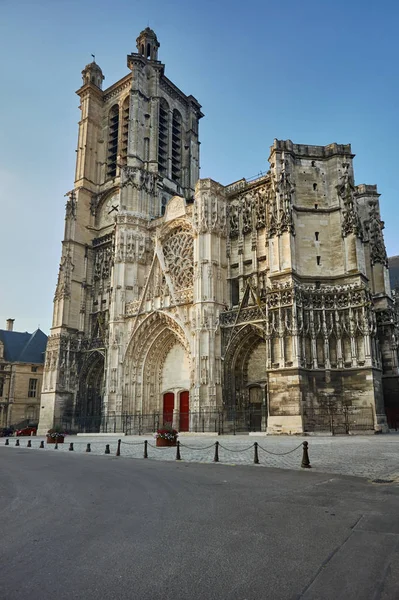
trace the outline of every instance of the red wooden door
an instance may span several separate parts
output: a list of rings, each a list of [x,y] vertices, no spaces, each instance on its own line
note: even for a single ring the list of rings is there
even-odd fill
[[[180,393],[180,431],[189,431],[189,391],[184,391]]]
[[[163,425],[167,424],[165,423],[172,424],[173,420],[174,400],[174,393],[165,393],[163,397]]]

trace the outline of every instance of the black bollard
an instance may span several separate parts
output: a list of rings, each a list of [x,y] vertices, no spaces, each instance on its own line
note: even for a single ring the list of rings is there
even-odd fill
[[[305,441],[303,443],[303,453],[301,467],[304,468],[311,468],[308,452],[308,443],[309,442]]]
[[[40,443],[39,448],[43,449],[44,447],[44,443],[43,439]]]
[[[117,446],[116,456],[120,456],[121,452],[120,453],[121,443],[121,439],[118,439]]]
[[[54,445],[54,449],[58,449],[58,442],[56,441]]]
[[[17,437],[16,441],[15,446],[20,446],[20,441]]]
[[[176,448],[176,460],[181,460],[180,449],[180,443],[181,442],[177,441]]]
[[[31,446],[31,440],[28,440],[27,445],[28,448],[32,447]]]
[[[148,450],[147,445],[148,447],[148,442],[146,439],[144,442],[144,458],[147,459],[148,457]]]
[[[218,454],[219,447],[219,443],[217,440],[215,443],[215,452],[213,462],[219,462],[219,452]]]
[[[74,451],[74,447],[73,443],[70,443],[69,447],[69,451]]]
[[[86,453],[92,452],[91,451],[91,445],[92,444],[88,443],[86,449]]]
[[[256,441],[254,444],[254,464],[259,464],[258,451],[258,444]]]
[[[105,449],[105,454],[110,454],[110,445],[108,444],[106,444]]]
[[[8,446],[9,445],[9,441],[8,437],[5,441],[5,445]]]

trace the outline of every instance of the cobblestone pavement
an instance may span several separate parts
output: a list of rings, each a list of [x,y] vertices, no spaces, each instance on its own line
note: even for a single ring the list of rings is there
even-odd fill
[[[255,441],[259,444],[258,454],[261,466],[296,470],[301,468],[302,450],[302,442],[306,440],[309,444],[309,458],[314,471],[358,476],[372,479],[388,479],[399,483],[399,432],[384,435],[350,436],[311,436],[307,437],[257,436],[248,435],[236,436],[180,435],[180,451],[182,461],[208,463],[213,462],[216,441],[219,441],[219,461],[225,464],[244,464],[253,465],[254,453],[253,445]],[[121,456],[143,460],[144,440],[148,441],[148,460],[176,460],[176,448],[156,448],[154,437],[149,436],[126,436],[121,438]],[[66,436],[64,444],[59,444],[57,450],[51,445],[44,443],[46,452],[62,452],[69,451],[69,443],[73,441],[75,454],[86,454],[86,444],[90,442],[92,454],[104,455],[105,445],[109,443],[111,456],[116,454],[118,435],[113,436]],[[20,447],[26,447],[30,438],[33,450],[38,450],[40,442],[46,439],[41,437],[26,438],[20,437]],[[9,443],[10,452],[15,446],[16,438],[10,438]],[[5,439],[0,438],[0,446],[5,445]]]

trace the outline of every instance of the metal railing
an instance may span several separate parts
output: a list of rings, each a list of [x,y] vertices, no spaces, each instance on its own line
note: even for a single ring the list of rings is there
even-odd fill
[[[328,406],[330,407],[305,408],[303,416],[305,432],[329,432],[333,434],[348,434],[353,432],[374,430],[374,413],[372,407],[361,407],[361,408],[350,406]]]
[[[175,414],[164,414],[157,412],[146,414],[138,413],[130,414],[126,413],[102,416],[66,416],[55,421],[54,426],[59,427],[70,433],[116,433],[120,432],[130,435],[142,435],[151,433],[167,423],[171,424],[181,432],[188,431],[196,433],[205,433],[230,434],[266,431],[267,421],[266,410],[252,409],[237,410],[233,409],[209,410],[182,412]]]

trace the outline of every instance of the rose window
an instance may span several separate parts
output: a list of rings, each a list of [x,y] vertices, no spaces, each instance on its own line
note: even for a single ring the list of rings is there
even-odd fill
[[[191,235],[186,231],[182,230],[178,230],[171,235],[165,242],[163,246],[163,251],[166,263],[171,275],[174,284],[176,288],[187,288],[193,286],[193,240]]]

